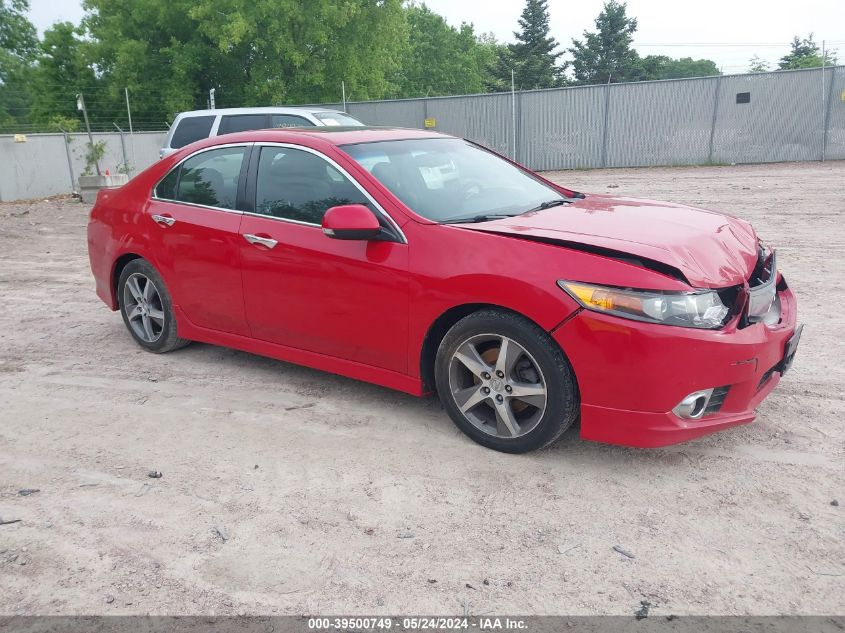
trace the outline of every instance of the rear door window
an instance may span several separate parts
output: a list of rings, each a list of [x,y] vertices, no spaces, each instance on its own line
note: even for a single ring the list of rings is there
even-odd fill
[[[238,187],[245,151],[245,147],[228,147],[202,152],[188,159],[168,173],[158,184],[155,189],[156,197],[169,200],[225,209],[235,209]]]
[[[289,114],[273,114],[271,117],[271,128],[303,127],[314,126],[312,122],[303,117]]]
[[[215,119],[214,115],[208,116],[195,116],[182,118],[177,124],[171,139],[170,148],[177,149],[194,142],[209,137],[211,129]]]
[[[263,129],[267,127],[267,114],[244,114],[242,115],[227,115],[223,116],[218,130],[218,135],[253,130]]]

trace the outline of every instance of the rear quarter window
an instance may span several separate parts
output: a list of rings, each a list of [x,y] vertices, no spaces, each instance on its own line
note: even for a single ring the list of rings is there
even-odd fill
[[[312,122],[300,116],[287,114],[273,114],[271,117],[271,128],[302,127],[315,126]]]
[[[215,119],[214,115],[209,116],[204,116],[186,117],[178,121],[178,122],[171,139],[170,146],[173,149],[177,149],[194,142],[209,137],[211,129]]]
[[[219,135],[245,131],[263,129],[267,127],[267,114],[245,114],[243,115],[226,115],[222,117],[218,132]]]
[[[176,167],[169,172],[155,187],[154,194],[157,198],[171,200],[175,199],[176,193],[176,187],[178,176],[179,167]]]

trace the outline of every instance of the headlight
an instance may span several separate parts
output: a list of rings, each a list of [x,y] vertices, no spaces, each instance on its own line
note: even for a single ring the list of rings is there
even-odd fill
[[[669,325],[706,329],[715,329],[721,327],[724,323],[729,311],[715,291],[702,291],[680,292],[634,290],[560,280],[557,284],[586,309],[641,321]]]

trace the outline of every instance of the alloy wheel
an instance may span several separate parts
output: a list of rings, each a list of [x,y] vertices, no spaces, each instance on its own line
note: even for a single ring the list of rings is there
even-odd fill
[[[547,403],[547,385],[538,363],[524,347],[512,339],[505,336],[493,334],[481,334],[469,338],[458,346],[449,363],[449,386],[452,398],[464,417],[479,430],[496,437],[510,439],[522,436],[533,430],[543,417]]]
[[[123,288],[123,308],[130,326],[137,337],[147,343],[154,343],[160,338],[163,332],[165,323],[165,316],[161,297],[157,288],[151,279],[140,273],[135,273],[128,277]]]

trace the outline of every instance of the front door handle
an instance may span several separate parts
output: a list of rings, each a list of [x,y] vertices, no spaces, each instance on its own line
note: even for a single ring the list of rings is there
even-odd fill
[[[170,216],[166,216],[155,214],[154,213],[151,217],[157,224],[169,227],[174,224],[176,220]]]
[[[277,245],[277,241],[271,238],[259,237],[261,236],[250,234],[244,234],[243,238],[251,244],[259,244],[269,249],[273,248]]]

